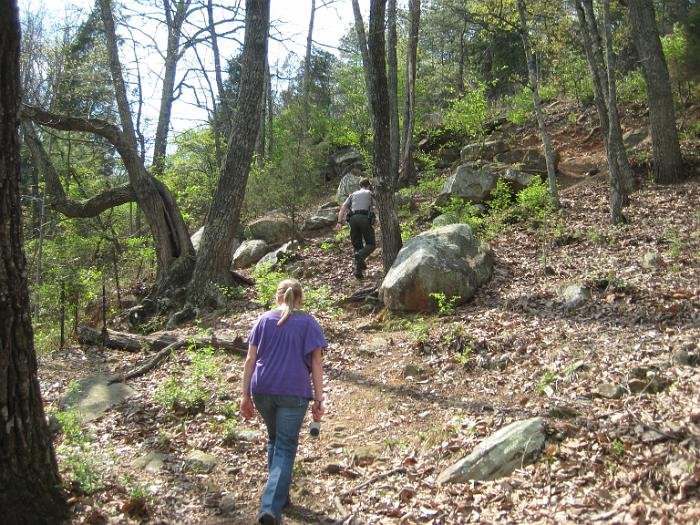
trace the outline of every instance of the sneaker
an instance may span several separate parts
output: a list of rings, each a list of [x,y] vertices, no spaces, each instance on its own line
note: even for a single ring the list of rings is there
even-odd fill
[[[277,521],[275,517],[271,513],[265,512],[260,515],[258,519],[258,523],[262,525],[276,525]]]
[[[367,269],[367,266],[363,259],[358,255],[355,255],[355,263],[358,270],[363,270]]]
[[[360,271],[359,269],[354,272],[354,277],[357,279],[361,279],[363,278],[363,274],[361,270]]]

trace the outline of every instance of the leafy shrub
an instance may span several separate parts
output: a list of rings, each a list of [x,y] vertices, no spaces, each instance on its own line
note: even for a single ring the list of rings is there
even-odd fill
[[[618,85],[618,101],[622,103],[632,104],[630,103],[646,104],[648,99],[647,98],[646,85],[641,70],[637,69],[627,74]]]
[[[201,410],[216,388],[216,380],[219,367],[214,355],[214,349],[210,347],[198,348],[191,346],[188,350],[191,360],[191,364],[187,373],[179,373],[166,380],[156,391],[154,395],[155,401],[172,411],[190,413]]]
[[[315,288],[308,288],[304,290],[304,306],[309,309],[318,312],[323,312],[335,315],[339,310],[335,304],[335,300],[333,297],[333,291],[330,286],[325,284]]]
[[[554,210],[549,189],[546,183],[538,177],[534,177],[528,186],[519,192],[516,198],[518,205],[527,218],[542,218],[551,214]]]
[[[473,89],[467,91],[458,98],[452,99],[449,107],[445,113],[444,118],[444,124],[447,129],[461,135],[476,137],[481,137],[484,133],[483,123],[486,119],[488,115],[488,106],[485,94],[486,92],[486,84],[482,83],[477,83]]]
[[[257,296],[257,301],[262,307],[267,308],[273,306],[276,302],[276,292],[279,282],[290,277],[283,271],[277,271],[273,269],[273,263],[256,266],[252,273],[255,280],[255,285]]]
[[[519,92],[506,98],[505,103],[509,108],[506,117],[510,122],[516,125],[521,125],[525,123],[534,116],[533,109],[532,95],[529,88],[525,87]]]

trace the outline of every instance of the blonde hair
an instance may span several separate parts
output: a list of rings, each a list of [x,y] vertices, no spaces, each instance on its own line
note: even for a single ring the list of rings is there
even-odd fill
[[[301,284],[295,279],[285,279],[279,283],[276,292],[276,297],[277,303],[284,306],[282,314],[276,326],[280,326],[286,321],[293,311],[295,306],[302,300],[303,294]]]

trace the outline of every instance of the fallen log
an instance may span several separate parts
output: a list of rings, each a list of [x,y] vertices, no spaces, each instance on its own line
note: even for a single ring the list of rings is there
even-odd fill
[[[108,330],[104,336],[101,331],[82,325],[78,330],[78,340],[81,344],[103,346],[107,348],[136,352],[144,350],[161,350],[170,345],[182,342],[182,346],[193,344],[198,347],[207,346],[230,352],[246,355],[247,351],[247,343],[241,336],[229,334],[218,334],[189,336],[173,332],[157,332],[147,335],[142,335]]]

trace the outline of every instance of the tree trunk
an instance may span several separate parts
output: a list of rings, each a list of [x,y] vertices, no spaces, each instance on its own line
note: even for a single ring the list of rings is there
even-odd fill
[[[556,181],[555,164],[555,153],[551,144],[550,136],[546,126],[542,103],[539,92],[535,58],[532,52],[529,40],[525,5],[524,0],[517,0],[517,7],[519,15],[521,36],[527,65],[532,94],[534,109],[538,124],[539,129],[543,144],[546,162],[551,200],[555,208],[559,208],[559,201]]]
[[[398,85],[397,42],[396,21],[397,13],[396,0],[389,0],[388,4],[387,21],[387,72],[389,107],[389,129],[390,159],[390,178],[398,182],[399,159],[400,153],[400,143],[398,109]]]
[[[392,177],[390,155],[390,148],[388,143],[390,122],[388,85],[386,73],[384,31],[385,8],[386,0],[372,0],[370,4],[370,14],[368,48],[369,63],[364,67],[368,72],[370,82],[368,94],[372,111],[373,132],[373,174],[376,181],[376,198],[382,234],[382,248],[383,266],[385,273],[390,269],[401,247],[401,238],[398,218],[394,200],[394,193],[397,181]]]
[[[367,92],[368,108],[368,117],[370,122],[370,126],[372,126],[373,115],[369,93],[371,86],[370,73],[368,69],[368,65],[370,62],[368,47],[364,24],[358,1],[359,0],[352,0],[353,12],[354,13],[355,27],[363,63],[364,65],[365,87]]]
[[[180,55],[180,40],[182,33],[182,26],[188,12],[191,0],[177,0],[174,11],[170,0],[166,0],[163,4],[168,34],[160,103],[159,115],[154,143],[154,150],[151,170],[157,177],[162,171],[166,154],[168,134],[171,117],[172,106],[174,97],[175,78]]]
[[[189,287],[189,294],[193,304],[205,304],[215,293],[211,284],[232,285],[232,276],[230,271],[231,259],[231,247],[239,227],[240,217],[255,141],[260,123],[259,114],[264,88],[270,9],[270,0],[246,0],[246,19],[240,90],[236,112],[233,118],[231,134],[218,185],[206,220],[194,274]]]
[[[616,118],[616,125],[611,125],[611,105],[615,105],[614,112],[617,116],[616,100],[610,100],[609,78],[602,52],[601,40],[592,6],[591,0],[576,0],[575,3],[585,52],[592,78],[594,91],[594,97],[601,125],[601,133],[608,163],[611,192],[610,210],[612,221],[618,221],[622,216],[620,209],[628,203],[628,196],[632,183],[631,171],[622,140],[621,130]]]
[[[20,191],[20,150],[18,133],[20,96],[19,67],[20,30],[16,1],[0,2],[0,75],[3,80],[0,84],[0,230],[4,233],[0,237],[0,309],[2,316],[0,327],[0,506],[4,523],[61,523],[66,516],[67,507],[61,490],[56,460],[44,412],[37,375],[37,365],[33,341],[25,258],[22,247]]]
[[[608,143],[610,156],[616,159],[627,158],[622,139],[614,136],[614,130],[621,129],[618,114],[616,100],[616,63],[613,49],[612,28],[610,18],[610,0],[603,0],[603,25],[605,29],[605,41],[607,72],[608,96],[609,134]],[[621,178],[621,170],[610,170],[609,184],[610,188],[610,218],[612,224],[621,224],[627,221],[622,213],[623,199],[623,191]]]
[[[141,210],[148,221],[155,244],[158,265],[157,290],[163,291],[171,286],[181,284],[190,277],[194,262],[195,253],[183,218],[172,196],[167,188],[148,173],[138,153],[136,138],[120,62],[111,4],[111,0],[99,0],[105,32],[112,76],[122,129],[121,143],[115,145],[119,150]]]
[[[653,178],[656,183],[667,184],[678,182],[683,176],[683,165],[676,126],[672,93],[667,66],[661,45],[656,24],[654,8],[651,0],[629,0],[629,13],[630,23],[645,80],[649,104],[649,116],[654,160],[653,165]]]
[[[420,19],[420,0],[409,0],[409,8],[410,24],[408,38],[406,65],[406,95],[403,124],[402,151],[402,158],[399,185],[406,187],[416,183],[416,175],[413,157],[413,135],[415,123],[415,89],[418,35]]]
[[[303,75],[303,101],[305,113],[305,118],[308,118],[308,111],[310,95],[311,60],[312,59],[313,33],[316,8],[316,0],[311,0],[311,10],[307,35],[306,48]],[[304,131],[308,131],[308,119]]]

